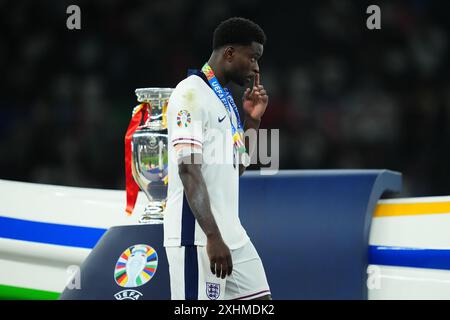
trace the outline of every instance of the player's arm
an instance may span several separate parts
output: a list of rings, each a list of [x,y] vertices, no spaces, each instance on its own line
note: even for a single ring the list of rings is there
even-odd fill
[[[268,96],[264,86],[260,84],[260,74],[256,73],[252,90],[248,87],[246,90],[243,97],[243,107],[245,115],[244,126],[244,131],[247,132],[247,130],[252,129],[258,131],[260,125],[261,119],[267,107],[268,103]],[[245,141],[246,148],[251,156],[255,150],[250,150],[249,142]],[[245,166],[240,163],[240,175],[242,175],[245,170]],[[256,143],[254,147],[256,147]]]
[[[178,153],[182,155],[178,157],[178,163],[179,175],[182,182],[187,200],[195,218],[207,237],[207,251],[210,261],[211,272],[224,279],[226,275],[230,275],[232,271],[232,262],[230,250],[224,242],[211,210],[211,207],[206,185],[201,170],[201,153],[191,152],[198,148],[196,145],[183,144],[175,146]],[[183,149],[185,154],[183,156]]]
[[[255,130],[256,132],[257,133],[260,125],[261,121],[261,120],[256,119],[252,119],[251,117],[246,116],[244,122],[244,132],[247,132],[247,130]],[[249,140],[250,139],[245,139],[245,146],[248,153],[250,157],[251,158],[256,149],[256,145],[258,145],[258,141],[256,140],[254,145],[250,145]],[[241,163],[239,167],[239,174],[240,176],[245,172],[246,168],[242,163]],[[257,139],[258,135],[258,134],[256,134],[256,139]],[[253,147],[252,149],[250,148]]]

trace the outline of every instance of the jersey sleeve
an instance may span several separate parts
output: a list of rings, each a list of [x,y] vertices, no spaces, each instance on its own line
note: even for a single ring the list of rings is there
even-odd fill
[[[177,87],[172,94],[169,101],[167,120],[170,143],[175,147],[181,144],[192,144],[201,148],[203,145],[203,133],[207,123],[207,112],[203,105],[199,90],[195,85],[183,85]]]

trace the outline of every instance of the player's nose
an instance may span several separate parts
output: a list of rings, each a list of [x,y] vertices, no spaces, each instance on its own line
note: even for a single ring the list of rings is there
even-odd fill
[[[258,62],[255,62],[254,67],[253,65],[253,70],[252,70],[254,74],[259,73],[259,66]]]

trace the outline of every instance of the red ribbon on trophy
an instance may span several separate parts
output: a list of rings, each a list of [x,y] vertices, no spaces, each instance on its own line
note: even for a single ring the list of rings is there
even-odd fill
[[[131,145],[132,137],[135,132],[139,127],[141,125],[146,123],[150,116],[148,110],[152,111],[148,103],[142,103],[133,109],[133,114],[125,136],[125,167],[126,189],[126,198],[127,202],[126,211],[127,215],[131,215],[134,209],[138,194],[140,188],[134,179],[132,173],[133,169],[132,154]]]

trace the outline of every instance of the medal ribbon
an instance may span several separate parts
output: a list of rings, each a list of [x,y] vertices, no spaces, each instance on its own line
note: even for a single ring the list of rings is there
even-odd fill
[[[233,142],[235,147],[239,153],[245,153],[246,150],[245,145],[243,142],[244,131],[241,123],[238,110],[236,105],[232,96],[227,88],[223,88],[217,79],[212,69],[207,62],[202,68],[202,72],[204,73],[207,78],[210,85],[215,93],[221,101],[225,107],[228,112],[230,120],[232,131]],[[237,121],[237,130],[232,121],[232,109],[234,113]]]
[[[132,147],[131,143],[132,137],[136,130],[137,130],[141,123],[145,123],[149,118],[148,109],[149,104],[145,103],[142,103],[135,108],[129,125],[125,137],[125,167],[126,189],[126,198],[127,202],[126,211],[127,215],[131,215],[134,209],[138,194],[140,188],[135,181],[133,177],[133,170],[132,166],[135,166],[132,162]]]

